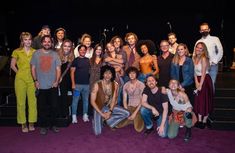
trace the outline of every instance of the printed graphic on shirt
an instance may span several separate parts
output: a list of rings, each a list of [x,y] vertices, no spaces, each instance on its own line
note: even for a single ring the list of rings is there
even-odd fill
[[[52,57],[50,56],[41,56],[40,59],[40,67],[41,71],[46,73],[50,71],[52,64]]]

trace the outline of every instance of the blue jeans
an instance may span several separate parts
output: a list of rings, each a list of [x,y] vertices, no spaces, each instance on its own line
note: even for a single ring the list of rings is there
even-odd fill
[[[80,91],[79,92],[79,94],[78,95],[74,95],[73,93],[72,108],[72,115],[77,115],[77,109],[79,100],[81,95],[82,95],[83,107],[83,114],[88,114],[88,106],[89,90],[89,85],[81,85],[76,84],[75,89],[76,90]]]
[[[124,120],[128,117],[129,117],[130,113],[130,112],[122,107],[118,106],[115,106],[113,109],[111,116],[108,120],[106,120],[107,125],[112,128],[113,128],[119,123]],[[103,124],[103,120],[104,120],[98,112],[94,109],[94,113],[92,123],[93,128],[95,135],[100,135],[102,131]],[[109,111],[109,107],[108,106],[104,106],[102,109],[102,112],[107,112]]]
[[[213,89],[215,92],[215,85],[216,79],[218,72],[218,64],[214,65],[211,65],[209,70],[209,74],[212,80],[213,85]]]
[[[153,117],[152,111],[150,109],[143,107],[141,107],[140,111],[146,127],[146,129],[149,129],[153,127],[152,117]],[[164,133],[163,135],[158,135],[162,137],[167,137],[168,123],[168,116],[165,122]],[[159,127],[162,121],[162,115],[161,113],[157,119],[156,118],[157,126]]]
[[[146,78],[150,75],[153,73],[150,73],[146,74],[140,73],[138,77],[138,80],[144,83],[146,82]]]

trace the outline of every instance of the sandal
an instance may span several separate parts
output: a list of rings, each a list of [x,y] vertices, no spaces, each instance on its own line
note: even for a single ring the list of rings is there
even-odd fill
[[[35,131],[34,123],[29,123],[29,131]]]
[[[28,133],[29,130],[26,124],[22,124],[22,132],[24,133]]]

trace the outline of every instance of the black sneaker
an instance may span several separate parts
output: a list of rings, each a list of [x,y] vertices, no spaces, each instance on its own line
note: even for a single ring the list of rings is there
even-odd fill
[[[52,126],[51,130],[55,133],[58,133],[59,132],[59,128],[55,126]]]
[[[48,132],[47,128],[41,128],[40,130],[40,134],[43,135],[47,135],[47,130]]]
[[[148,135],[155,130],[154,129],[152,126],[150,129],[146,129],[144,132],[145,135]]]
[[[187,128],[186,126],[185,138],[184,136],[184,141],[187,142],[191,139],[191,128]]]

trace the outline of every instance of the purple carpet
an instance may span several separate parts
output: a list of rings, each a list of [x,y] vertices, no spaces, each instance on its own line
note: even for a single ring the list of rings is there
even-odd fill
[[[217,131],[208,129],[200,130],[202,129],[193,128],[192,133],[192,138],[190,142],[186,143],[183,140],[185,129],[180,129],[180,132],[177,138],[171,140],[159,138],[156,132],[155,132],[146,137],[141,133],[136,133],[131,125],[121,129],[112,130],[107,127],[104,128],[102,135],[96,137],[93,133],[91,126],[91,122],[85,123],[79,119],[79,123],[75,125],[70,125],[69,127],[60,129],[60,133],[55,134],[50,130],[46,136],[39,135],[39,128],[36,128],[36,132],[22,133],[20,127],[0,127],[0,153],[230,153],[235,151],[235,131]]]

